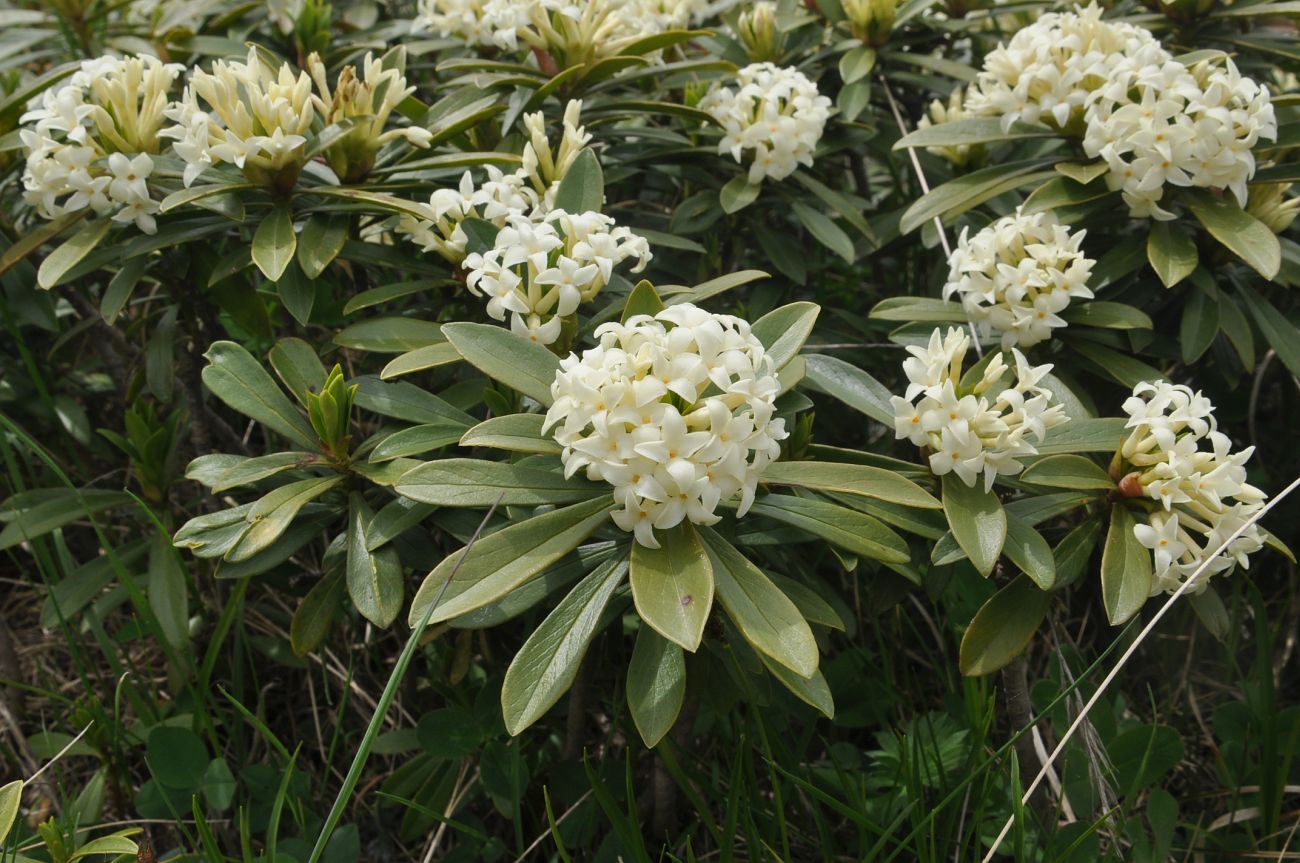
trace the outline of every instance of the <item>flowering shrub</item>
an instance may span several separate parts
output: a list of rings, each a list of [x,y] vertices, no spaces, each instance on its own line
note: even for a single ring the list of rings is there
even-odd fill
[[[1148,698],[1120,697],[1086,733],[1111,752],[1112,784],[1092,793],[1093,748],[1044,758],[1027,726],[1052,722],[1130,620],[1204,626],[1232,655],[1269,620],[1257,587],[1291,575],[1283,487],[1299,469],[1286,440],[1300,367],[1296,14],[1292,3],[1166,2],[1026,10],[978,1],[421,0],[417,2],[57,2],[14,7],[1,80],[0,219],[0,441],[13,492],[0,506],[0,542],[47,630],[76,644],[77,683],[26,682],[86,738],[68,757],[98,753],[96,779],[67,817],[15,846],[57,861],[142,852],[125,833],[93,848],[77,832],[99,820],[184,821],[179,853],[247,859],[525,859],[553,841],[560,859],[730,859],[733,836],[782,860],[1002,854],[1001,818],[1021,817],[1020,845],[1048,859],[1125,854],[1152,860],[1234,827],[1217,784],[1175,800],[1154,787],[1180,739],[1163,725],[1125,740]],[[1014,736],[1020,763],[1049,777],[1051,807],[1009,774]],[[1216,774],[1258,789],[1264,782],[1224,746]],[[1264,837],[1284,837],[1280,804],[1253,801]],[[370,756],[402,759],[363,778],[372,795],[352,806]],[[1075,825],[1109,830],[1096,848]],[[275,761],[232,771],[252,751]]]

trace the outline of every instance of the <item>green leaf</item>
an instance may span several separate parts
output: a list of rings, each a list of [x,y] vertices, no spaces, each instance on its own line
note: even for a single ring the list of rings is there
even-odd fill
[[[539,454],[560,454],[563,448],[549,435],[541,431],[545,417],[541,414],[512,414],[488,419],[465,432],[460,441],[462,447],[484,447]]]
[[[1217,296],[1212,277],[1207,274],[1208,286],[1201,285],[1199,278],[1195,278],[1181,316],[1179,332],[1179,342],[1183,361],[1189,364],[1195,362],[1209,349],[1220,329]]]
[[[870,318],[884,320],[914,322],[924,321],[965,323],[968,318],[961,304],[957,302],[932,298],[901,296],[887,298],[876,304],[869,313]]]
[[[435,423],[423,424],[400,430],[386,436],[370,451],[369,462],[375,464],[385,461],[419,455],[457,443],[466,431],[463,424],[443,420]]]
[[[371,551],[368,536],[369,525],[373,519],[373,512],[359,493],[353,492],[349,497],[346,568],[348,592],[355,607],[370,622],[381,628],[389,627],[400,612],[404,598],[404,586],[402,566],[395,549],[390,545]]]
[[[1079,455],[1052,455],[1036,461],[1027,467],[1020,476],[1021,480],[1027,483],[1058,488],[1083,489],[1114,489],[1115,483],[1103,469],[1090,459]]]
[[[282,305],[299,325],[305,326],[309,324],[316,297],[315,285],[305,277],[300,268],[291,262],[275,284],[276,293]]]
[[[636,315],[656,315],[665,308],[664,304],[652,284],[647,280],[641,280],[632,290],[626,299],[620,321],[625,323],[632,317]]]
[[[576,215],[591,211],[599,212],[603,209],[604,195],[604,184],[602,170],[594,151],[585,148],[577,157],[567,171],[556,190],[553,207]]]
[[[959,668],[965,676],[982,676],[998,671],[1022,653],[1044,619],[1050,607],[1051,595],[1039,589],[1024,575],[1016,578],[983,604],[964,632],[960,648]]]
[[[15,779],[0,787],[0,846],[4,846],[7,837],[17,817],[21,803],[21,797],[24,786],[23,780]]]
[[[957,542],[980,574],[986,576],[990,575],[1002,551],[1007,534],[1007,516],[995,493],[984,491],[982,484],[972,488],[954,474],[946,474],[942,481],[943,508],[951,531]]]
[[[1062,313],[1062,317],[1069,323],[1075,325],[1124,330],[1135,329],[1151,329],[1153,324],[1150,318],[1140,310],[1130,305],[1114,302],[1093,300],[1071,306]]]
[[[101,315],[106,323],[113,324],[133,293],[136,286],[146,270],[150,261],[145,255],[126,260],[110,280],[101,297],[100,308]]]
[[[210,757],[204,742],[192,731],[187,728],[163,725],[157,725],[147,735],[147,763],[154,778],[164,787],[181,791],[192,791],[198,789],[209,762]]]
[[[1289,319],[1260,294],[1246,285],[1238,285],[1238,291],[1268,344],[1276,351],[1278,357],[1293,375],[1300,375],[1300,329],[1291,323]]]
[[[1172,287],[1187,277],[1196,269],[1198,262],[1198,252],[1195,242],[1190,234],[1176,228],[1178,223],[1166,221],[1153,221],[1148,235],[1147,252],[1150,264],[1166,288]]]
[[[1057,163],[1053,168],[1059,173],[1081,185],[1086,185],[1107,173],[1109,169],[1108,165],[1103,159],[1095,162],[1085,164],[1066,162]]]
[[[520,648],[506,672],[501,692],[501,704],[506,727],[510,735],[517,735],[538,720],[572,685],[606,607],[627,573],[628,564],[625,558],[617,558],[604,564],[578,583],[532,633]]]
[[[1007,534],[1003,550],[1008,559],[1023,573],[1033,580],[1039,589],[1046,591],[1053,587],[1056,577],[1056,569],[1052,549],[1041,535],[1025,521],[1008,512],[1007,517]]]
[[[607,490],[609,484],[592,482],[579,477],[565,478],[557,462],[554,470],[516,464],[463,458],[452,458],[425,463],[407,472],[394,487],[396,492],[418,502],[451,507],[488,507],[499,500],[501,505],[519,505],[530,506],[576,502],[589,499]]]
[[[49,289],[62,283],[67,274],[91,252],[97,247],[107,234],[113,223],[110,218],[98,218],[88,222],[52,252],[42,261],[37,274],[37,282],[40,288]]]
[[[656,532],[662,547],[653,550],[637,542],[633,543],[630,567],[630,579],[635,606],[643,621],[667,639],[693,653],[699,646],[714,597],[714,574],[710,560],[693,526],[688,522],[683,522],[676,527]]]
[[[315,651],[323,642],[336,615],[345,590],[344,578],[339,573],[332,573],[320,579],[300,602],[291,619],[289,631],[291,649],[296,656],[305,656]]]
[[[455,407],[432,393],[406,382],[384,382],[372,377],[362,377],[355,381],[358,387],[354,401],[357,407],[391,418],[413,423],[432,424],[459,423],[467,429],[475,423],[474,417]]]
[[[258,482],[287,470],[309,467],[324,463],[322,457],[315,453],[290,451],[280,452],[252,458],[242,458],[237,462],[223,469],[213,477],[209,485],[212,492],[217,493],[230,489]]]
[[[1072,530],[1053,548],[1053,557],[1056,563],[1057,578],[1053,590],[1060,590],[1072,584],[1090,570],[1088,566],[1101,533],[1101,522],[1098,518],[1090,517]]]
[[[686,288],[679,286],[663,286],[660,293],[666,298],[666,304],[671,305],[687,302],[697,304],[723,293],[757,280],[768,278],[769,274],[760,270],[744,270],[727,274],[701,283],[691,288]]]
[[[1147,602],[1152,582],[1152,561],[1150,553],[1137,539],[1134,533],[1135,520],[1131,512],[1123,505],[1112,506],[1109,529],[1103,549],[1101,572],[1103,602],[1110,625],[1120,625],[1133,616]]]
[[[29,505],[15,506],[15,499],[11,498],[5,502],[3,510],[4,520],[8,522],[0,534],[0,550],[4,550],[40,536],[94,513],[133,502],[133,498],[125,492],[93,489],[74,490],[68,489],[59,489],[47,498],[39,500]]]
[[[738,212],[753,203],[757,198],[761,190],[761,183],[751,183],[746,174],[739,174],[726,183],[721,190],[719,198],[723,211],[729,214]]]
[[[816,709],[829,719],[833,719],[835,711],[832,693],[821,671],[817,669],[810,678],[801,677],[782,665],[773,661],[760,653],[758,656],[770,673],[795,696]]]
[[[278,282],[293,259],[297,244],[297,238],[293,229],[292,214],[286,205],[278,205],[260,223],[254,235],[251,251],[253,261],[269,281]]]
[[[334,336],[333,341],[337,346],[379,353],[402,353],[446,341],[441,324],[404,317],[379,317],[364,320],[346,327]]]
[[[778,485],[784,485],[865,496],[922,509],[940,509],[941,503],[920,486],[892,471],[864,465],[809,461],[783,461],[771,463],[760,477],[761,482]]]
[[[202,371],[203,382],[213,394],[232,408],[307,449],[314,450],[319,446],[316,434],[307,421],[276,385],[273,379],[249,352],[235,342],[219,341],[211,345],[205,355],[209,363]]]
[[[388,380],[460,361],[461,357],[452,344],[444,341],[406,352],[389,362],[380,373],[381,379]]]
[[[317,214],[310,217],[303,228],[302,235],[297,245],[297,259],[303,273],[310,279],[316,279],[337,256],[348,238],[350,227],[348,219]]]
[[[1215,639],[1222,642],[1226,640],[1232,629],[1231,617],[1222,599],[1212,586],[1200,592],[1187,594],[1187,598],[1198,618]]]
[[[303,506],[332,489],[344,480],[344,476],[336,475],[330,477],[307,479],[289,483],[268,493],[252,505],[245,518],[250,525],[239,540],[224,556],[227,561],[236,563],[247,560],[268,547],[288,528]]]
[[[1109,417],[1105,418],[1072,418],[1068,423],[1049,432],[1046,441],[1035,445],[1041,455],[1089,452],[1112,453],[1120,447],[1127,434],[1124,418]]]
[[[1166,377],[1161,371],[1129,355],[1082,338],[1069,339],[1070,346],[1079,354],[1091,362],[1101,372],[1131,389],[1140,382],[1160,380]]]
[[[146,346],[146,381],[150,391],[160,402],[169,403],[173,397],[176,372],[174,353],[178,306],[170,304],[158,321]]]
[[[906,542],[883,523],[869,515],[821,500],[776,494],[768,494],[758,497],[751,509],[751,514],[766,516],[801,529],[827,540],[851,552],[887,563],[904,564],[911,558]]]
[[[805,380],[816,389],[839,400],[851,407],[892,428],[894,423],[894,412],[890,402],[891,394],[888,388],[861,369],[837,358],[818,354],[809,354],[804,357],[806,364]]]
[[[552,404],[551,387],[559,368],[559,359],[544,347],[498,326],[473,323],[452,323],[445,326],[442,331],[465,360],[493,379],[501,382],[547,407]]]
[[[814,326],[821,308],[812,302],[795,302],[780,307],[764,315],[752,324],[752,334],[765,346],[767,355],[771,358],[773,370],[779,370],[798,354]]]
[[[750,645],[760,652],[805,678],[810,677],[817,669],[819,657],[817,644],[810,627],[799,610],[780,588],[728,541],[709,528],[701,528],[701,535],[710,557],[718,601]]]
[[[867,46],[857,46],[841,55],[838,65],[839,71],[844,84],[848,85],[867,76],[875,66],[877,56],[875,50]]]
[[[796,200],[792,205],[796,217],[821,244],[851,264],[855,260],[856,254],[853,243],[849,236],[825,214]]]
[[[1075,207],[1097,200],[1109,195],[1111,191],[1104,182],[1095,182],[1082,184],[1072,179],[1057,176],[1049,179],[1027,196],[1021,209],[1025,214],[1034,214],[1060,208]]]
[[[412,625],[422,619],[425,612],[445,588],[441,602],[433,612],[430,623],[448,620],[496,601],[540,573],[583,541],[606,520],[614,504],[608,496],[544,513],[509,526],[479,539],[467,553],[461,549],[449,555],[424,579],[412,603],[408,618]]]
[[[646,746],[653,749],[671,729],[677,720],[685,695],[686,673],[683,652],[679,646],[665,639],[649,626],[642,626],[639,630],[628,669],[627,686],[627,700],[633,720]]]
[[[1204,190],[1183,190],[1184,196],[1193,214],[1214,238],[1268,280],[1272,280],[1279,272],[1281,265],[1281,249],[1278,239],[1266,225],[1242,209],[1230,198],[1216,198]]]
[[[139,850],[136,842],[120,834],[95,838],[76,850],[68,859],[68,863],[74,863],[85,858],[106,855],[137,855]]]
[[[1053,177],[1053,172],[1040,170],[1048,163],[1042,158],[991,166],[954,179],[932,190],[916,201],[902,214],[899,226],[900,234],[907,234],[936,218],[954,217],[999,194]]]
[[[272,367],[283,384],[304,407],[308,404],[307,393],[319,393],[326,381],[327,373],[315,349],[307,342],[298,338],[283,338],[276,342],[267,356]]]
[[[186,576],[187,569],[182,566],[168,534],[158,532],[155,536],[149,553],[147,598],[164,636],[170,645],[178,648],[188,643],[189,638],[188,588]]]
[[[1059,133],[1045,127],[1016,122],[1007,130],[1003,130],[1000,117],[975,117],[934,125],[914,131],[900,139],[891,148],[898,151],[906,148],[939,147],[1001,142],[1020,139],[1047,137],[1058,137]]]

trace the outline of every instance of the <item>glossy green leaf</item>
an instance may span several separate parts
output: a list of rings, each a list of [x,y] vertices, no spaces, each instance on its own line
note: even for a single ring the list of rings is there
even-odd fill
[[[24,783],[22,779],[15,779],[0,787],[0,846],[4,846],[6,839],[16,820],[21,804],[21,799]]]
[[[719,197],[720,203],[724,211],[729,214],[736,213],[753,203],[757,198],[761,190],[761,183],[750,183],[746,174],[739,174],[726,183],[721,189]]]
[[[609,484],[592,482],[577,476],[566,479],[558,463],[551,469],[500,462],[462,458],[453,458],[427,462],[404,474],[395,486],[397,493],[418,502],[451,507],[488,507],[499,500],[502,505],[519,505],[530,506],[576,502],[592,498],[607,491]]]
[[[1030,640],[1045,618],[1050,607],[1051,595],[1039,589],[1024,575],[1016,578],[983,604],[964,632],[960,647],[959,666],[962,673],[968,676],[982,676],[998,671],[1024,652]]]
[[[100,244],[114,223],[108,218],[96,218],[86,223],[46,257],[42,262],[37,272],[37,283],[41,288],[48,289],[61,284],[70,271]]]
[[[937,187],[913,203],[902,215],[899,227],[900,233],[907,234],[937,217],[952,218],[999,194],[1053,177],[1053,171],[1043,169],[1047,163],[1041,159],[995,165],[966,174]]]
[[[153,777],[162,785],[168,788],[184,791],[197,790],[208,765],[210,757],[203,740],[187,728],[164,725],[157,725],[150,730],[147,737],[146,759]]]
[[[310,279],[316,279],[338,255],[348,238],[350,227],[347,218],[317,214],[307,220],[297,244],[297,259],[303,273]]]
[[[1009,129],[1003,130],[1001,118],[996,117],[974,117],[938,124],[914,131],[899,139],[893,146],[894,151],[909,148],[942,147],[988,143],[1030,138],[1055,137],[1060,134],[1045,127],[1016,122]]]
[[[803,677],[808,678],[816,671],[819,659],[816,641],[806,620],[792,601],[754,564],[725,539],[706,526],[700,532],[710,558],[717,598],[729,617],[752,647]]]
[[[1103,600],[1109,622],[1113,625],[1120,625],[1133,616],[1146,602],[1149,597],[1153,574],[1151,553],[1139,542],[1134,534],[1135,521],[1132,513],[1123,505],[1112,506],[1109,530],[1104,544],[1101,566],[1101,581]]]
[[[553,208],[576,214],[592,211],[599,212],[603,210],[604,198],[604,183],[602,170],[594,151],[585,148],[571,164],[556,190]]]
[[[444,326],[443,332],[465,360],[488,376],[509,386],[547,407],[552,403],[551,388],[559,367],[559,359],[545,348],[500,326],[471,323],[455,323]]]
[[[870,318],[883,320],[913,322],[927,321],[960,323],[964,324],[968,318],[961,303],[933,298],[902,296],[886,298],[875,305],[868,314]]]
[[[642,280],[636,284],[626,299],[620,319],[624,324],[632,317],[636,315],[656,315],[665,308],[664,304],[654,286],[647,280]]]
[[[492,417],[466,431],[460,441],[462,447],[484,447],[539,454],[561,454],[562,448],[551,435],[541,431],[545,417],[541,414],[509,414],[504,416]]]
[[[1200,284],[1198,279],[1193,279],[1180,321],[1179,334],[1180,351],[1184,362],[1192,363],[1199,359],[1210,348],[1220,329],[1217,297],[1218,293],[1214,288],[1212,278],[1208,280],[1208,291]]]
[[[1147,244],[1148,261],[1166,288],[1172,287],[1190,275],[1196,269],[1198,262],[1198,252],[1194,239],[1179,222],[1161,221],[1152,221]]]
[[[428,607],[441,593],[442,601],[432,613],[431,623],[448,620],[496,601],[535,576],[573,549],[608,519],[608,512],[615,507],[611,498],[603,497],[544,513],[514,524],[479,539],[468,552],[457,550],[444,559],[423,581],[412,603],[407,619],[413,623],[421,620]]]
[[[1019,479],[1027,483],[1059,488],[1082,489],[1112,489],[1115,484],[1103,468],[1090,459],[1081,456],[1064,454],[1045,457],[1034,462],[1025,469]]]
[[[1072,418],[1066,425],[1050,430],[1045,442],[1034,444],[1041,455],[1067,453],[1096,452],[1110,454],[1119,448],[1127,434],[1124,418],[1108,417],[1104,418]]]
[[[1062,313],[1062,317],[1070,324],[1122,330],[1137,329],[1151,329],[1153,325],[1151,319],[1142,311],[1130,305],[1114,302],[1093,300],[1081,303],[1073,304]]]
[[[297,239],[293,226],[292,214],[287,206],[281,205],[276,207],[260,223],[254,235],[251,251],[253,261],[269,281],[278,282],[293,259],[297,245]]]
[[[516,736],[536,721],[569,689],[574,680],[607,605],[626,575],[628,564],[624,557],[609,561],[580,581],[531,634],[518,651],[506,672],[501,692],[501,704],[507,731]]]
[[[273,542],[288,528],[303,506],[324,494],[342,482],[345,477],[337,476],[307,479],[289,483],[270,492],[253,504],[245,517],[249,526],[240,539],[225,555],[225,559],[233,563],[247,560],[268,547]]]
[[[681,710],[686,688],[686,672],[683,651],[679,646],[665,639],[649,626],[642,626],[639,630],[628,669],[626,692],[631,716],[647,748],[655,747],[673,727]]]
[[[433,322],[403,317],[377,317],[358,322],[345,328],[334,336],[333,340],[338,346],[379,353],[403,353],[446,341],[441,325]]]
[[[308,403],[307,394],[319,392],[324,385],[327,375],[326,370],[315,349],[307,342],[301,339],[292,337],[278,340],[268,353],[268,358],[272,367],[286,388],[305,407]]]
[[[835,710],[832,693],[821,671],[817,670],[808,678],[801,677],[782,665],[768,658],[762,654],[758,654],[763,664],[773,676],[795,696],[816,709],[829,719],[834,719]]]
[[[827,540],[846,550],[881,562],[902,564],[911,558],[905,541],[884,524],[869,515],[821,500],[776,494],[759,495],[751,509],[751,514],[766,516],[801,529]]]
[[[355,607],[370,622],[381,628],[387,628],[396,619],[404,601],[404,587],[402,566],[395,549],[390,545],[371,551],[368,536],[369,525],[375,516],[360,493],[353,492],[349,497],[349,510],[346,540],[347,545],[346,568],[348,592]]]
[[[231,341],[218,341],[211,345],[205,355],[209,363],[202,371],[203,382],[214,395],[231,407],[304,448],[314,450],[319,446],[317,436],[307,420],[287,398],[259,362],[243,347]]]
[[[439,342],[434,344],[412,350],[402,354],[388,363],[381,372],[380,377],[385,380],[391,379],[460,361],[461,356],[450,342]]]
[[[877,57],[875,50],[867,46],[857,46],[841,55],[838,66],[842,81],[846,84],[851,84],[867,76],[875,66]]]
[[[1279,359],[1293,375],[1300,375],[1300,329],[1290,322],[1275,306],[1249,286],[1239,284],[1238,292],[1267,342],[1276,352]]]
[[[923,509],[938,509],[942,504],[922,487],[892,471],[864,465],[809,461],[781,461],[770,464],[761,475],[761,481],[768,484],[792,486],[864,496]]]
[[[1002,551],[1007,534],[1007,516],[995,493],[985,491],[981,483],[972,488],[954,474],[943,476],[942,485],[943,508],[951,531],[958,544],[978,571],[986,577],[991,573]]]
[[[1230,197],[1218,198],[1205,191],[1188,189],[1182,192],[1193,214],[1212,236],[1266,279],[1271,281],[1278,273],[1281,266],[1281,248],[1277,237],[1266,225],[1244,210]]]
[[[305,656],[315,651],[324,641],[337,614],[346,589],[345,580],[341,574],[333,573],[320,579],[300,602],[291,619],[289,630],[291,649],[296,656]]]
[[[822,212],[795,200],[792,206],[795,215],[816,240],[849,263],[855,260],[856,254],[852,240],[839,226]]]
[[[630,567],[630,579],[635,606],[643,621],[669,640],[692,652],[698,649],[714,598],[714,573],[710,560],[693,526],[687,521],[674,528],[656,531],[656,536],[662,547],[653,550],[637,542],[633,543]]]
[[[316,453],[290,451],[273,453],[263,456],[243,459],[223,470],[211,479],[210,489],[215,493],[255,483],[288,470],[307,468],[323,463],[322,457]]]
[[[178,558],[169,535],[160,532],[156,534],[150,550],[147,595],[150,607],[167,642],[173,647],[179,648],[189,642],[188,584],[186,576],[187,570]]]
[[[814,327],[820,310],[819,306],[810,302],[797,302],[782,306],[764,315],[752,324],[752,334],[765,346],[767,355],[771,359],[773,369],[780,370],[797,355]]]
[[[864,371],[838,358],[819,354],[809,354],[804,357],[806,364],[805,380],[815,389],[834,397],[851,407],[892,428],[894,423],[894,412],[890,403],[891,393],[888,388]]]
[[[1052,550],[1042,535],[1026,522],[1013,514],[1007,512],[1007,533],[1003,551],[1006,556],[1017,568],[1031,579],[1040,590],[1047,591],[1054,586],[1056,578],[1056,568]]]

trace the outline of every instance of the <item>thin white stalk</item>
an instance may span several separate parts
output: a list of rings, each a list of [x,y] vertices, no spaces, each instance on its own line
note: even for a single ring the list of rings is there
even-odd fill
[[[1139,647],[1177,600],[1193,586],[1213,561],[1229,545],[1260,520],[1277,504],[1284,499],[1300,485],[1299,476],[1283,490],[1229,536],[1193,573],[1160,607],[1126,650],[1070,725],[1058,744],[1024,793],[1021,802],[1025,806],[1054,763],[1085,720],[1088,714]],[[989,863],[1013,826],[1015,818],[1014,814],[1007,819],[981,863]]]
[[[56,763],[74,746],[81,740],[95,723],[93,719],[86,726],[49,761],[43,766],[31,777],[24,784],[29,785],[33,785],[42,774]]]

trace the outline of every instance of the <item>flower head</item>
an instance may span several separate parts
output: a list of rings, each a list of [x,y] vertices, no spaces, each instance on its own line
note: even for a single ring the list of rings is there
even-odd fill
[[[968,237],[969,229],[964,229],[950,260],[950,270],[943,296],[959,296],[968,317],[977,324],[982,334],[1000,333],[1003,349],[1015,345],[1029,347],[1050,337],[1052,329],[1065,326],[1066,322],[1059,317],[1073,298],[1091,298],[1093,294],[1086,284],[1094,262],[1079,250],[1085,231],[1072,233],[1049,212],[1026,215],[1018,211]]]
[[[815,84],[793,67],[784,68],[771,63],[756,63],[741,69],[737,75],[735,89],[722,85],[715,86],[699,103],[699,107],[711,115],[723,129],[724,134],[718,145],[719,154],[730,154],[739,163],[745,150],[754,151],[749,171],[750,183],[759,183],[766,177],[779,180],[793,173],[800,164],[810,167],[813,163],[813,152],[822,135],[831,107],[830,99],[819,94]]]
[[[1016,475],[1024,468],[1019,459],[1037,454],[1033,441],[1042,442],[1049,430],[1069,420],[1060,404],[1051,404],[1053,394],[1039,384],[1052,366],[1030,366],[1020,350],[1011,349],[1014,367],[1007,365],[1004,353],[995,354],[989,359],[978,382],[963,386],[963,363],[971,337],[956,327],[945,333],[934,330],[926,347],[912,346],[902,368],[910,383],[904,397],[893,396],[896,437],[930,450],[929,465],[935,475],[953,473],[973,488],[983,475],[984,488],[989,491],[998,475]],[[1003,385],[1009,375],[1011,384]]]
[[[88,207],[101,215],[113,212],[115,221],[133,221],[141,230],[153,234],[158,206],[145,182],[154,169],[153,157],[158,151],[158,139],[170,89],[184,68],[178,64],[165,64],[150,56],[118,58],[108,56],[86,61],[64,84],[44,91],[21,117],[20,138],[28,154],[23,179],[26,201],[47,219]]]
[[[1224,542],[1261,507],[1267,495],[1246,481],[1245,464],[1255,449],[1251,447],[1233,453],[1230,439],[1217,430],[1211,402],[1186,386],[1161,381],[1140,383],[1123,405],[1130,433],[1119,451],[1120,469],[1131,470],[1125,485],[1136,489],[1141,496],[1155,502],[1143,522],[1134,527],[1137,540],[1153,552],[1155,577],[1151,594],[1176,591]],[[1190,590],[1203,591],[1209,576],[1249,565],[1249,556],[1263,547],[1263,535],[1253,524],[1209,563],[1205,576]]]
[[[596,329],[597,347],[564,358],[551,390],[555,400],[543,424],[562,446],[566,476],[584,469],[588,478],[610,482],[620,508],[612,519],[645,547],[659,548],[654,529],[668,529],[688,519],[695,524],[716,524],[718,504],[739,497],[738,514],[743,516],[753,501],[758,476],[779,454],[779,441],[787,436],[782,419],[773,418],[779,386],[771,360],[744,320],[681,303],[653,315],[635,315],[625,323],[607,323]]]

